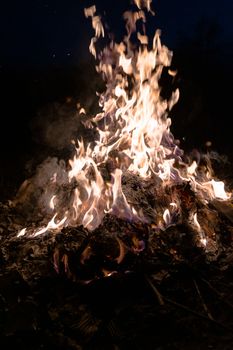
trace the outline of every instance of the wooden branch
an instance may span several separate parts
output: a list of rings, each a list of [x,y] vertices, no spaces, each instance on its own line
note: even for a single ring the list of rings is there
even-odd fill
[[[193,310],[186,306],[170,299],[166,297],[161,295],[161,294],[158,290],[153,284],[150,278],[148,277],[146,277],[146,279],[149,283],[152,289],[155,293],[157,297],[157,299],[159,295],[161,299],[162,297],[163,303],[164,306],[164,301],[176,307],[194,315],[195,316],[205,320],[212,324],[217,326],[220,327],[226,331],[231,333],[232,335],[233,333],[233,329],[229,327],[214,319],[212,319],[207,316],[197,312],[198,311]]]
[[[200,289],[195,279],[193,280],[194,282],[195,287],[197,291],[197,292],[202,304],[204,309],[206,313],[209,318],[209,319],[214,320],[214,319],[206,304],[202,295],[200,291]]]
[[[145,277],[146,281],[147,281],[151,288],[153,290],[157,297],[159,303],[162,307],[165,304],[163,298],[163,296],[161,294],[152,282],[150,278],[146,276]]]
[[[221,301],[231,308],[233,311],[233,304],[229,302],[226,298],[223,298],[222,293],[221,293],[214,287],[210,284],[210,282],[205,279],[201,277],[200,276],[201,281],[202,281],[217,295]]]

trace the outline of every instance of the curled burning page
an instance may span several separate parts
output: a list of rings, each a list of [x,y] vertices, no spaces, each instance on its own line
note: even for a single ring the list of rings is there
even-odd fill
[[[182,216],[181,200],[171,189],[177,185],[188,184],[197,196],[199,201],[204,205],[215,199],[220,200],[228,200],[231,195],[225,191],[223,182],[213,179],[210,167],[206,166],[205,170],[199,168],[198,164],[195,160],[190,164],[185,163],[183,159],[183,152],[179,147],[170,130],[171,123],[170,112],[179,99],[179,92],[177,88],[167,100],[161,96],[161,89],[159,83],[164,67],[173,77],[176,73],[170,67],[172,59],[172,52],[160,42],[160,31],[156,30],[152,41],[146,34],[145,30],[146,16],[154,14],[151,8],[151,0],[134,0],[137,9],[133,12],[128,11],[123,15],[126,25],[126,35],[120,43],[104,38],[109,43],[101,50],[97,50],[97,41],[105,37],[105,31],[100,16],[96,15],[96,6],[85,9],[85,16],[91,19],[95,35],[91,40],[90,51],[97,61],[97,70],[105,82],[105,92],[100,95],[99,102],[101,110],[87,125],[96,131],[96,140],[92,143],[87,143],[83,140],[77,140],[76,153],[67,165],[61,167],[56,164],[57,169],[51,176],[41,194],[39,202],[44,212],[52,218],[47,225],[39,228],[32,233],[33,237],[48,231],[60,231],[62,227],[82,225],[90,231],[95,230],[101,223],[107,212],[129,221],[139,221],[156,225],[160,230],[176,223],[177,218]],[[157,186],[163,193],[170,191],[169,200],[165,201],[159,214],[157,209],[147,215],[143,208],[133,204],[125,193],[122,184],[123,178],[129,174],[140,179],[142,183],[150,182],[154,183],[155,191]],[[194,212],[190,212],[189,220],[199,233],[203,244],[206,244],[204,234],[198,222],[198,215]],[[24,229],[17,236],[25,235],[28,231]],[[134,38],[136,32],[137,44]]]

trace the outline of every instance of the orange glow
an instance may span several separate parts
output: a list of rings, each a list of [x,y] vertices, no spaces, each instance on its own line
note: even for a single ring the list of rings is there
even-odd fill
[[[74,184],[72,192],[69,197],[69,203],[65,205],[57,193],[49,193],[46,204],[53,216],[46,226],[35,231],[33,236],[44,234],[47,230],[58,231],[65,226],[73,226],[82,225],[90,231],[96,229],[101,223],[105,214],[110,213],[126,220],[133,220],[146,221],[142,211],[137,209],[130,204],[123,190],[122,181],[124,174],[130,173],[144,180],[156,178],[162,189],[172,184],[187,183],[204,204],[214,199],[221,200],[228,200],[232,194],[225,192],[224,182],[212,180],[207,171],[200,176],[197,161],[185,165],[182,159],[183,152],[177,145],[170,130],[171,123],[170,112],[179,99],[179,89],[174,90],[169,99],[165,99],[161,96],[159,82],[165,66],[170,75],[175,77],[176,71],[169,69],[172,61],[172,52],[160,42],[160,31],[155,31],[152,44],[144,32],[137,31],[138,49],[130,42],[131,36],[136,30],[138,22],[145,23],[146,17],[143,8],[151,12],[151,0],[133,0],[139,9],[132,13],[128,11],[123,15],[126,22],[127,36],[119,43],[111,42],[97,55],[96,41],[105,35],[104,27],[99,16],[97,16],[95,6],[85,9],[85,16],[90,17],[95,34],[90,43],[90,52],[95,58],[99,56],[97,70],[107,85],[104,93],[100,95],[99,104],[102,111],[84,125],[95,128],[98,137],[93,143],[87,144],[82,140],[78,140],[75,154],[64,171],[64,176],[69,184]],[[165,228],[173,224],[175,214],[179,209],[178,201],[170,202],[169,208],[164,207],[160,216],[155,214],[153,219],[155,224],[159,223]],[[199,233],[203,244],[207,245],[197,218],[197,214],[193,214],[191,221]],[[113,166],[108,180],[104,179],[101,169],[109,160]],[[124,258],[125,250],[123,243],[119,241],[120,253],[117,259],[118,263]],[[56,172],[51,178],[51,184],[59,183]],[[85,110],[78,105],[79,114],[86,114]],[[27,229],[18,232],[18,237],[23,236]],[[89,248],[84,255],[83,260],[90,252]]]

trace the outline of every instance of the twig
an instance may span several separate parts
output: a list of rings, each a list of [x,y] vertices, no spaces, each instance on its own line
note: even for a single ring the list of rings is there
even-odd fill
[[[232,334],[233,330],[233,329],[225,325],[220,322],[215,320],[216,319],[211,319],[208,317],[193,310],[183,305],[165,297],[163,297],[164,300],[172,305],[173,305],[182,309],[190,313],[191,313],[196,316],[209,321],[209,322],[214,324],[226,330]]]
[[[165,304],[163,298],[163,296],[161,294],[152,282],[149,277],[146,276],[145,278],[148,283],[156,295],[159,303],[162,307]]]
[[[228,300],[223,298],[222,294],[210,284],[210,282],[201,277],[199,278],[216,294],[217,294],[220,300],[227,305],[233,310],[233,304],[231,304]]]
[[[233,329],[225,325],[220,322],[215,320],[216,319],[211,319],[205,315],[199,313],[194,310],[193,310],[186,306],[172,300],[166,297],[161,295],[161,294],[153,284],[148,276],[146,279],[158,298],[158,294],[162,299],[163,301],[163,305],[165,304],[164,302],[166,302],[181,309],[198,317],[208,321],[213,324],[220,327],[228,332],[233,333]]]
[[[202,303],[204,309],[206,313],[209,318],[209,319],[214,320],[214,319],[207,306],[200,291],[200,289],[195,279],[193,281],[199,297]]]

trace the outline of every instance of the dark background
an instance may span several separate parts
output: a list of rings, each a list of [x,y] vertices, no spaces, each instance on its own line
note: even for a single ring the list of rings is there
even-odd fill
[[[73,125],[70,121],[77,99],[93,113],[96,107],[94,99],[95,92],[101,85],[95,73],[94,64],[88,50],[89,43],[92,33],[91,22],[84,17],[83,8],[95,4],[118,40],[124,32],[121,16],[123,11],[129,8],[129,0],[97,0],[93,2],[84,0],[50,1],[35,0],[22,2],[14,0],[1,3],[0,21],[1,47],[0,51],[1,111],[0,148],[0,164],[1,168],[0,179],[1,198],[8,198],[13,195],[23,179],[33,172],[33,167],[47,155],[59,154],[64,146],[58,143],[61,132],[48,134],[44,130],[56,128],[56,114],[63,133]],[[183,148],[188,150],[194,147],[206,151],[206,142],[211,141],[212,149],[233,158],[233,140],[231,124],[232,113],[233,49],[233,2],[229,0],[214,1],[208,0],[153,0],[153,7],[157,15],[148,19],[148,31],[151,36],[155,28],[162,28],[162,40],[174,53],[173,66],[178,69],[177,83],[181,93],[180,100],[171,115],[173,121],[172,130],[175,136],[181,140]],[[62,124],[62,115],[67,122]]]

